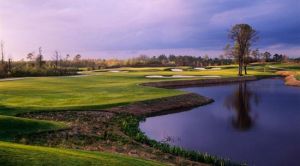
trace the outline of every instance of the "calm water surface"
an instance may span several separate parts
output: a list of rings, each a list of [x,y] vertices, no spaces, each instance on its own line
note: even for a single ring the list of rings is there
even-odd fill
[[[204,87],[185,88],[183,90],[196,93],[213,98],[215,102],[211,104],[192,109],[190,111],[147,118],[145,122],[141,122],[140,127],[149,137],[161,141],[167,141],[171,144],[180,146],[192,150],[196,150],[223,157],[239,162],[246,162],[250,165],[256,165],[260,166],[267,165],[278,165],[282,166],[289,165],[295,166],[300,164],[300,88],[285,86],[281,79],[265,79],[262,80],[244,83]]]

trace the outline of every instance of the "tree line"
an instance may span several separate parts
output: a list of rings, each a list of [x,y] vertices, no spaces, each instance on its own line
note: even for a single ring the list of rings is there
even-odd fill
[[[33,52],[27,54],[26,58],[20,61],[13,61],[10,57],[5,61],[4,46],[4,42],[0,43],[1,58],[0,67],[0,77],[13,77],[36,76],[52,76],[75,75],[80,68],[85,68],[90,70],[119,67],[154,67],[165,66],[170,67],[181,66],[202,67],[223,65],[238,64],[239,66],[238,71],[238,75],[243,76],[243,69],[245,74],[247,74],[247,67],[250,63],[257,62],[263,63],[268,62],[285,62],[289,61],[300,62],[300,58],[289,59],[288,56],[280,54],[272,54],[268,52],[260,52],[259,49],[255,49],[251,50],[252,45],[258,40],[258,35],[257,31],[247,24],[236,24],[231,29],[228,35],[232,42],[232,43],[225,46],[223,54],[219,55],[218,57],[212,58],[207,55],[202,56],[180,55],[167,55],[163,54],[158,56],[154,56],[140,55],[140,56],[123,60],[121,59],[85,59],[79,54],[77,54],[72,57],[68,54],[63,56],[56,50],[50,60],[45,60],[42,47],[39,47],[37,54]]]
[[[27,61],[22,60],[20,61],[13,61],[12,58],[5,59],[4,48],[4,42],[1,42],[0,48],[1,52],[0,73],[0,78],[13,77],[17,77],[38,76],[56,76],[73,75],[77,74],[78,69],[75,67],[65,67],[58,64],[62,61],[58,56],[58,52],[56,52],[56,59],[52,60],[45,60],[43,54],[41,46],[38,50],[38,54],[30,53],[26,56]]]
[[[44,59],[42,47],[40,47],[37,54],[33,53],[28,53],[24,59],[19,61],[14,61],[10,58],[6,61],[3,53],[1,53],[0,72],[0,78],[9,77],[40,76],[56,76],[73,75],[77,73],[81,68],[85,70],[93,70],[109,68],[124,67],[171,67],[182,66],[201,67],[225,65],[236,64],[238,63],[238,54],[235,53],[235,49],[234,49],[228,45],[224,49],[224,53],[218,57],[212,58],[207,55],[202,56],[180,55],[165,55],[165,54],[154,56],[141,55],[133,58],[123,59],[86,59],[81,56],[83,55],[77,54],[72,56],[68,54],[63,57],[58,51],[54,51],[52,58],[49,60]],[[287,56],[280,54],[271,55],[271,53],[267,52],[260,53],[258,49],[256,49],[249,52],[245,58],[247,63],[260,62],[262,63],[267,62],[283,62],[292,61]],[[294,61],[300,61],[300,57],[299,59],[294,59]]]

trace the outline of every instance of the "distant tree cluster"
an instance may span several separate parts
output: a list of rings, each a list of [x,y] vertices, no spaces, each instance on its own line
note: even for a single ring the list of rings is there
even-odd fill
[[[56,52],[56,59],[54,60],[44,60],[44,58],[42,52],[42,48],[40,47],[37,55],[34,54],[36,53],[31,53],[27,54],[27,58],[26,56],[27,61],[21,60],[23,61],[13,61],[10,57],[6,62],[5,57],[4,48],[4,44],[5,43],[1,42],[1,53],[0,72],[0,76],[1,78],[10,77],[16,77],[37,76],[54,76],[73,75],[77,73],[77,69],[74,67],[66,67],[62,65],[61,66],[63,60],[59,58],[58,52]]]
[[[290,59],[287,55],[281,54],[276,53],[272,55],[271,53],[267,51],[263,52],[259,52],[261,51],[257,48],[252,50],[251,49],[246,53],[245,58],[248,63],[261,62],[261,63],[266,62],[275,62],[282,63],[290,61],[294,61],[292,60],[294,59]],[[233,47],[229,44],[227,44],[224,48],[224,56],[225,56],[230,59],[233,59],[237,64],[237,59],[238,55],[235,47]],[[294,60],[296,63],[297,58]]]
[[[296,58],[292,59],[285,55],[279,54],[272,54],[268,52],[260,52],[259,49],[255,49],[251,50],[250,47],[256,39],[256,33],[249,25],[239,24],[234,27],[230,33],[230,38],[234,40],[233,45],[227,44],[224,49],[224,53],[215,58],[212,58],[207,55],[202,56],[180,55],[167,55],[163,54],[158,56],[153,56],[141,55],[137,57],[126,59],[85,59],[79,54],[74,55],[72,56],[68,54],[63,57],[58,51],[54,51],[52,58],[49,60],[44,59],[42,47],[38,48],[38,53],[32,52],[27,54],[25,58],[19,61],[13,61],[11,58],[5,59],[4,42],[0,43],[0,78],[9,77],[42,76],[56,76],[73,75],[83,68],[90,70],[120,67],[171,67],[182,66],[201,67],[236,64],[239,64],[239,75],[242,75],[243,67],[246,75],[247,73],[247,65],[254,62],[264,63],[267,62],[274,62],[278,63],[291,61],[300,63],[300,58]]]
[[[124,61],[124,65],[127,66],[186,66],[199,67],[214,66],[221,65],[232,64],[232,60],[224,58],[224,56],[220,55],[219,57],[215,58],[211,58],[207,55],[201,56],[181,55],[175,56],[177,55],[171,55],[165,56],[167,55],[161,54],[163,55],[147,57],[149,56],[142,55],[138,57],[129,59]]]
[[[87,68],[90,70],[107,68],[124,67],[146,67],[175,66],[185,66],[202,67],[220,65],[232,64],[234,60],[224,58],[224,55],[217,58],[209,58],[208,54],[203,57],[199,56],[199,57],[187,55],[165,55],[163,54],[158,56],[152,56],[140,55],[140,56],[123,60],[119,59],[80,59],[81,55],[77,55],[71,60],[65,60],[61,65],[65,67]]]

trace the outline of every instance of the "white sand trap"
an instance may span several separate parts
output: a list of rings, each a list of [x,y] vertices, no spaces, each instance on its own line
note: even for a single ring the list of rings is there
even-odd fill
[[[211,70],[221,70],[221,68],[211,68]]]
[[[174,75],[170,77],[175,78],[193,78],[198,76],[183,75]]]
[[[144,77],[149,78],[219,78],[222,76],[217,76],[213,75],[209,76],[200,76],[184,75],[175,75],[171,76],[155,75],[149,75]]]
[[[176,72],[182,72],[184,70],[180,69],[171,69],[171,71]]]
[[[196,70],[206,70],[208,69],[202,68],[193,68]]]
[[[212,75],[210,76],[201,76],[199,77],[208,78],[220,78],[222,76],[216,76]]]
[[[269,67],[268,65],[269,68],[273,69],[282,70],[286,70],[284,68],[280,68],[276,67],[270,65]]]
[[[129,72],[127,71],[114,70],[109,70],[111,71],[107,71],[110,72],[114,73],[125,72]]]
[[[82,77],[91,76],[89,75],[75,75],[71,76],[66,76],[69,77]]]
[[[9,81],[22,80],[26,78],[6,78],[4,79],[0,79],[0,82]]]
[[[112,70],[108,72],[117,73],[121,71],[118,70]]]
[[[151,75],[147,76],[144,77],[148,78],[166,78],[166,76],[158,75]]]

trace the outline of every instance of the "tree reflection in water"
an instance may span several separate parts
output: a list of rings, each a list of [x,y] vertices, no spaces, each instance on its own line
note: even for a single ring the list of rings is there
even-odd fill
[[[224,104],[228,109],[233,110],[236,112],[236,116],[233,118],[232,122],[234,127],[239,130],[244,131],[248,130],[252,127],[253,123],[253,119],[250,114],[252,107],[253,103],[257,105],[259,104],[259,96],[254,93],[254,92],[247,88],[247,82],[240,82],[238,86],[231,95],[230,95],[225,98],[225,102]]]

